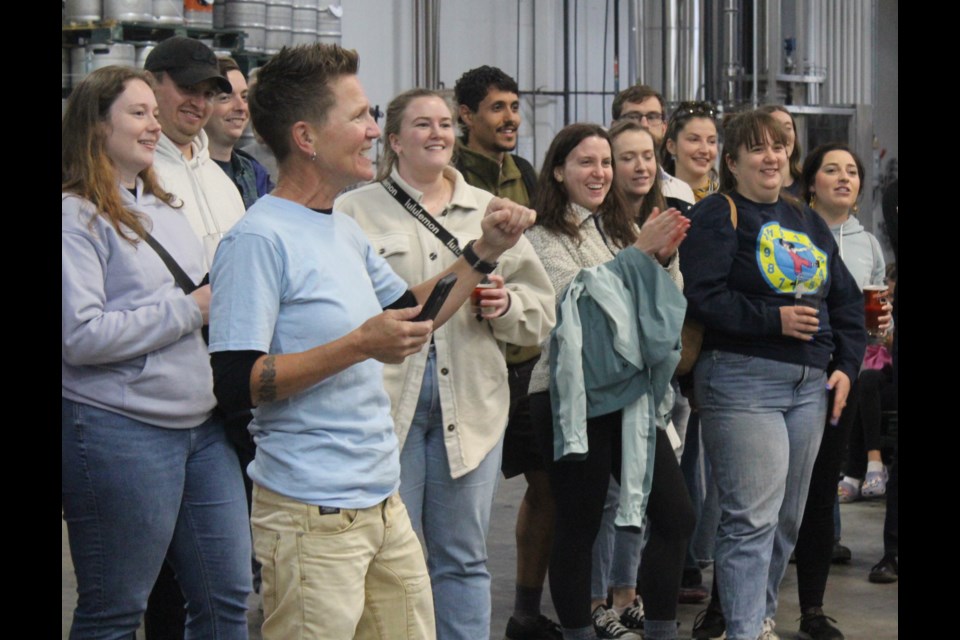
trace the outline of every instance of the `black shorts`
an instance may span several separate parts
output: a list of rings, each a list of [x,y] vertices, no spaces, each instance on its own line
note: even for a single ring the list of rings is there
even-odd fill
[[[545,469],[538,437],[530,416],[528,390],[532,371],[539,358],[539,356],[525,362],[514,365],[508,365],[508,371],[510,394],[510,407],[507,427],[505,433],[501,469],[505,478],[511,478],[526,472]]]

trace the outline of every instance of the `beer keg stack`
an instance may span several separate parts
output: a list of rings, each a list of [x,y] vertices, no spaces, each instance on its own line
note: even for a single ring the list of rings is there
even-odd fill
[[[72,87],[93,70],[110,65],[127,65],[141,68],[150,50],[160,41],[174,35],[194,37],[204,41],[219,55],[232,55],[246,72],[262,64],[283,47],[318,42],[340,44],[342,8],[339,4],[321,5],[319,0],[62,0],[62,90],[63,108]]]

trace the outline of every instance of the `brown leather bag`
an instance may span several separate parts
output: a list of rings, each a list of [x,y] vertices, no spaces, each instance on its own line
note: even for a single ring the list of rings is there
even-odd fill
[[[698,359],[702,345],[704,333],[704,325],[688,316],[684,321],[681,333],[681,358],[676,368],[675,375],[682,376],[692,371]],[[735,230],[738,225],[738,217],[736,205],[728,194],[723,194],[730,206],[730,217],[732,226]]]

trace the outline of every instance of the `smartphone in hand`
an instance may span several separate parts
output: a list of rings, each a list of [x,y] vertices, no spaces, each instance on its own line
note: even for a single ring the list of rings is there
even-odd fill
[[[457,280],[457,276],[453,273],[449,273],[438,281],[427,300],[424,304],[421,311],[413,320],[415,322],[435,319]]]

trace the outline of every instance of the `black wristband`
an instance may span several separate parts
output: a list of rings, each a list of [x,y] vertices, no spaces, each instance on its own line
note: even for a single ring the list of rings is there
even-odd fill
[[[462,249],[462,255],[472,269],[480,273],[487,275],[491,273],[497,268],[498,264],[494,261],[493,263],[481,260],[473,249],[474,240],[470,240]]]

